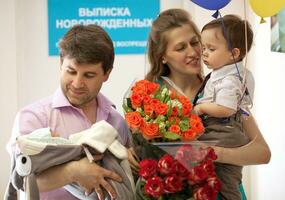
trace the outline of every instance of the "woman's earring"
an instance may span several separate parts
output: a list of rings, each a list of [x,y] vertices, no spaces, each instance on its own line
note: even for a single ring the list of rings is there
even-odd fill
[[[162,63],[165,64],[166,64],[166,62],[163,58]]]

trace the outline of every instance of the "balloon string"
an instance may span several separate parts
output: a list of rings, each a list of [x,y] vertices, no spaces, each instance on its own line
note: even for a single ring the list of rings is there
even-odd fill
[[[249,93],[246,95],[248,95],[250,103],[250,108],[252,108],[253,104],[252,97],[251,97],[249,92],[246,92],[247,90],[246,83],[247,69],[246,71],[247,66],[248,50],[248,36],[247,31],[248,25],[247,27],[248,22],[247,15],[246,0],[244,0],[244,5],[243,3],[244,9],[244,20],[245,24],[244,22],[245,30],[245,51],[244,64],[243,68],[244,66],[244,72],[242,80],[243,92],[244,96],[247,93]],[[242,101],[242,98],[241,99]]]

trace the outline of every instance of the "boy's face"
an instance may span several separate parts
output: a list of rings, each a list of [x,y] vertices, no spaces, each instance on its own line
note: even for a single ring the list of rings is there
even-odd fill
[[[202,43],[203,47],[203,52],[202,57],[204,64],[210,69],[214,69],[212,70],[218,69],[226,65],[231,64],[234,62],[231,51],[228,49],[227,42],[222,33],[222,30],[218,28],[211,28],[203,31],[201,34]]]
[[[60,71],[61,71],[60,76],[61,87],[64,94],[68,100],[73,106],[78,107],[83,107],[87,105],[91,102],[96,99],[97,95],[100,90],[102,86],[103,82],[107,81],[110,73],[111,69],[107,72],[105,74],[102,67],[102,63],[94,64],[79,64],[73,59],[64,56]]]

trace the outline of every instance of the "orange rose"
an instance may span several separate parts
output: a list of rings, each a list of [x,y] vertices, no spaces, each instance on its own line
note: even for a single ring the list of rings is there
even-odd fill
[[[159,137],[162,137],[159,132],[159,128],[157,124],[155,123],[145,123],[143,128],[142,131],[144,137],[148,140]]]
[[[140,80],[142,81],[138,81],[132,88],[132,92],[135,93],[140,94],[144,96],[147,95],[147,81],[145,80]]]
[[[147,95],[143,97],[143,104],[146,105],[150,104],[151,98],[151,97]]]
[[[157,104],[154,108],[155,108],[155,111],[157,115],[165,115],[167,113],[168,109],[168,105],[163,103],[161,103]]]
[[[177,96],[177,94],[175,90],[171,90],[170,93],[170,97],[172,100],[176,98]]]
[[[193,129],[188,129],[188,130],[182,133],[182,140],[187,141],[193,141],[195,138],[196,140],[197,134]]]
[[[192,108],[192,104],[190,103],[182,103],[182,111],[183,115],[189,115],[190,112]]]
[[[191,114],[190,119],[190,121],[194,120],[195,121],[201,121],[201,119],[198,115],[194,114]]]
[[[179,125],[180,119],[180,118],[172,116],[170,116],[168,120],[170,121],[168,122],[172,122],[170,123],[174,122],[174,124]]]
[[[174,124],[170,126],[168,130],[169,131],[173,133],[180,134],[180,127],[177,125]]]
[[[196,132],[198,133],[196,134],[200,134],[204,132],[204,127],[201,121],[197,120],[190,120],[190,125],[192,129]]]
[[[177,107],[173,107],[172,109],[171,116],[177,116],[179,114],[178,109]]]
[[[159,104],[160,104],[160,101],[157,99],[151,99],[150,101],[150,105],[152,105],[154,107]]]
[[[153,107],[150,105],[144,105],[144,111],[146,115],[152,116],[152,115],[154,111]]]
[[[130,112],[125,114],[125,118],[127,122],[127,123],[132,131],[135,131],[139,129],[142,124],[143,120],[139,112]]]
[[[179,101],[180,102],[183,104],[185,103],[186,104],[190,103],[189,99],[187,97],[183,96],[178,96],[177,98]]]
[[[131,102],[133,108],[135,109],[141,106],[143,98],[141,94],[133,93],[130,98]]]
[[[154,94],[157,90],[159,88],[159,84],[153,82],[149,82],[147,85],[147,94]]]

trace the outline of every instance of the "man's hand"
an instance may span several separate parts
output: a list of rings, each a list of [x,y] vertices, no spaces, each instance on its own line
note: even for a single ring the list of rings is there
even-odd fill
[[[117,174],[116,173],[101,167],[95,163],[90,163],[88,159],[86,158],[80,159],[82,160],[72,162],[72,168],[73,180],[82,187],[85,188],[85,193],[86,195],[90,195],[93,191],[94,189],[97,194],[99,199],[100,200],[104,200],[104,194],[102,189],[104,189],[108,192],[112,199],[116,199],[117,195],[114,189],[111,185],[111,184],[106,181],[106,178],[112,179],[112,180],[120,182],[122,181],[122,178]],[[103,155],[98,156],[100,157],[95,157],[94,160],[96,161],[102,159]]]
[[[135,152],[133,148],[132,147],[128,149],[128,160],[133,171],[135,171],[137,174],[137,172],[139,168],[139,159]]]

